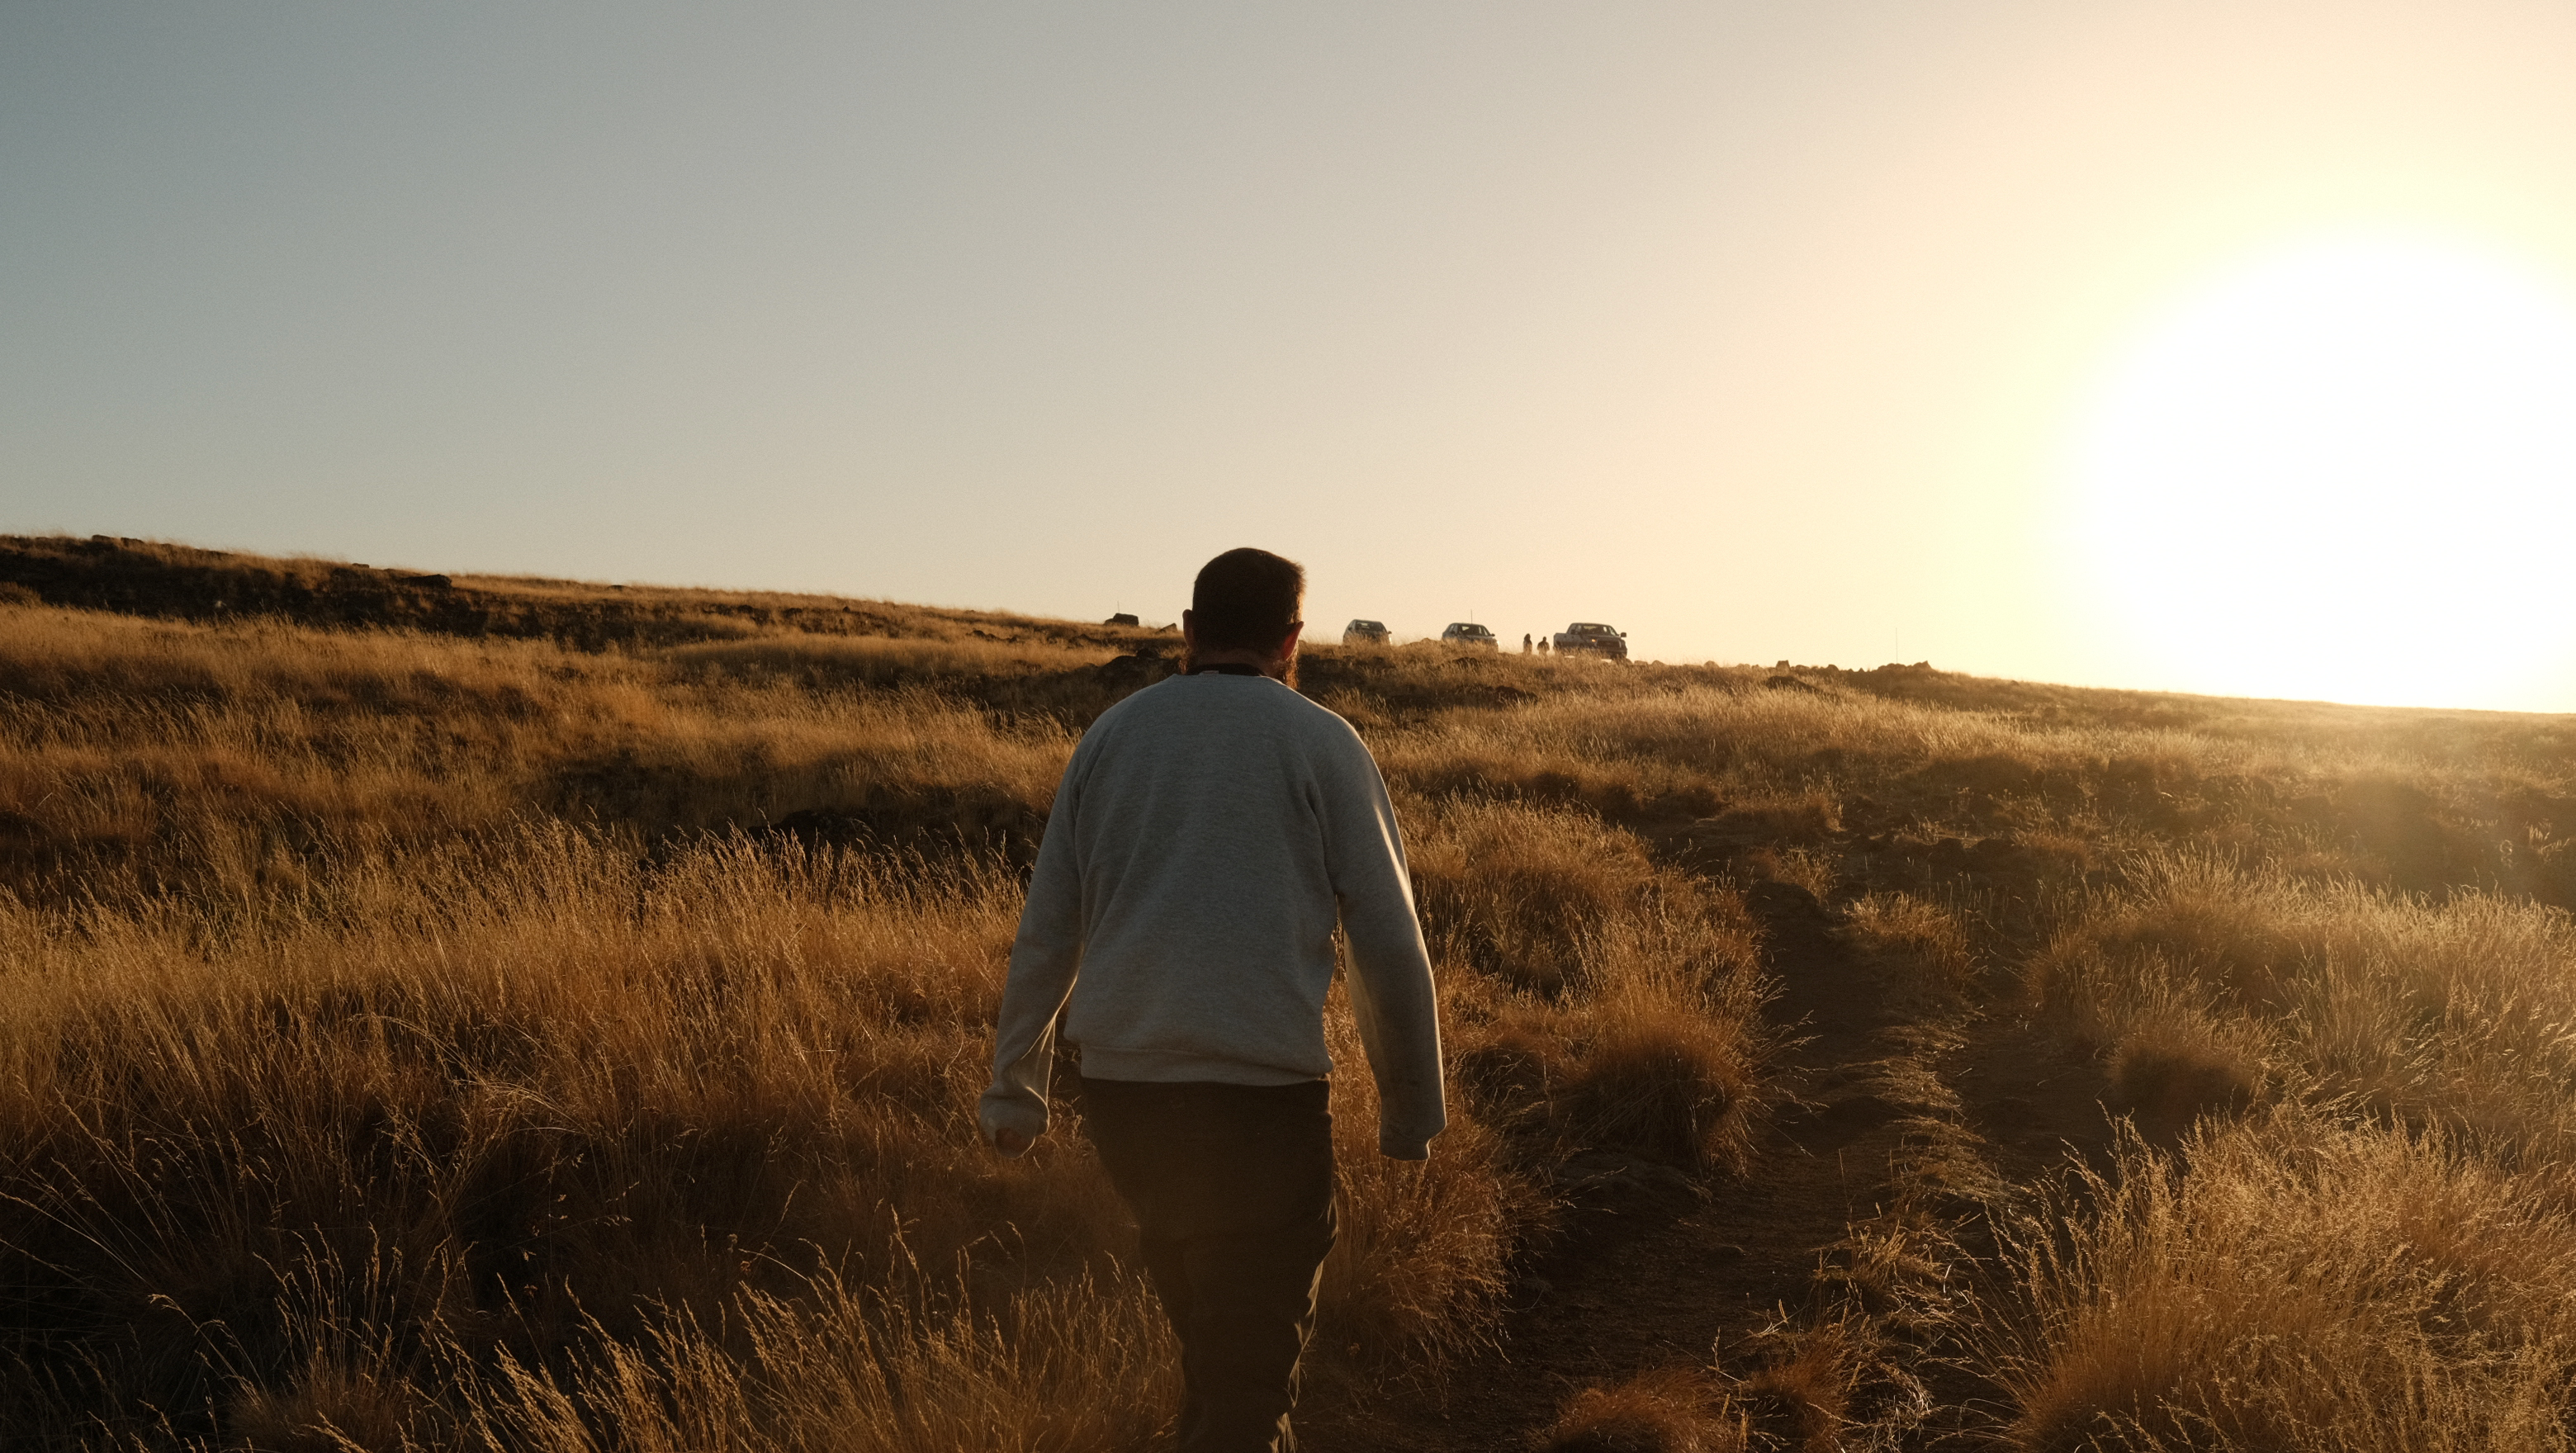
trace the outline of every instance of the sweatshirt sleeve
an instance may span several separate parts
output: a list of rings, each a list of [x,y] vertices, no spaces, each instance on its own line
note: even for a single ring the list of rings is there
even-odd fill
[[[1397,1159],[1422,1159],[1446,1122],[1435,989],[1431,966],[1419,926],[1394,810],[1374,761],[1353,734],[1350,754],[1327,779],[1332,876],[1350,956],[1350,991],[1357,1027],[1379,1091],[1381,1153]]]
[[[993,1082],[980,1098],[979,1123],[984,1140],[992,1143],[1002,1129],[1013,1129],[1033,1142],[1046,1131],[1050,1118],[1047,1095],[1057,1018],[1069,998],[1078,973],[1082,949],[1081,880],[1074,847],[1078,801],[1075,766],[1069,765],[1056,793],[1013,946],[997,1022]]]

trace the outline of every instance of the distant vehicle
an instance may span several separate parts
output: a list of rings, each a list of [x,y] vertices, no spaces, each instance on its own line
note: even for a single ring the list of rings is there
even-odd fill
[[[1342,639],[1344,645],[1387,644],[1391,639],[1391,633],[1383,623],[1375,620],[1352,619],[1345,628]]]
[[[1605,624],[1575,622],[1551,639],[1556,654],[1589,653],[1620,661],[1628,660],[1628,648],[1624,634]]]
[[[1500,651],[1500,641],[1485,625],[1468,622],[1453,622],[1444,629],[1440,638],[1444,643]]]

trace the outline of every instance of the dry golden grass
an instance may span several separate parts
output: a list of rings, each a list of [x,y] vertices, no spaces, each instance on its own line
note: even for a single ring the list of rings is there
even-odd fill
[[[2017,1447],[2558,1447],[2572,1367],[2561,1328],[2528,1309],[2576,1302],[2552,1249],[2515,1244],[2531,1275],[2491,1262],[2477,1277],[2522,1279],[2518,1331],[2486,1342],[2408,1335],[2424,1284],[2461,1288],[2472,1273],[2450,1260],[2427,1272],[2378,1264],[2404,1247],[2458,1244],[2417,1220],[2392,1233],[2334,1219],[2422,1204],[2433,1218],[2474,1228],[2470,1205],[2494,1196],[2516,1226],[2559,1217],[2567,1203],[2576,957],[2564,864],[2576,830],[2567,721],[2177,700],[2036,701],[2025,711],[1908,699],[1915,685],[1820,677],[1816,690],[1773,690],[1715,674],[1532,696],[1501,712],[1465,706],[1392,714],[1377,729],[1391,775],[1419,789],[1584,807],[1631,820],[1698,818],[1679,838],[1711,858],[1836,899],[1843,940],[1899,976],[1974,1002],[1985,962],[2018,966],[2046,1021],[2101,1055],[2103,1096],[2147,1137],[2117,1168],[2045,1207],[2020,1245],[2083,1246],[2091,1259],[1996,1267],[1980,1312],[2021,1339],[1966,1359],[2002,1397],[2001,1439]],[[1786,1359],[1765,1434],[1829,1445],[1843,1409],[1909,1345],[1943,1346],[1963,1308],[1949,1205],[2009,1205],[1966,1133],[1913,1150],[1931,1211],[1852,1231],[1846,1308],[1803,1333],[1851,1332],[1853,1356]],[[2162,1210],[2143,1187],[2158,1177],[2194,1207],[2228,1208],[2228,1227],[2282,1232],[2213,1264],[2192,1250],[2234,1232]],[[1555,1024],[1488,1042],[1497,1069],[1550,1065],[1570,1036]],[[2295,1115],[2305,1137],[2224,1139],[2247,1113]],[[2313,1262],[2360,1249],[2349,1283],[2312,1301]],[[1862,1263],[1929,1237],[1921,1266],[1876,1274]],[[2140,1382],[2116,1370],[2187,1365],[2208,1384]],[[2205,1315],[2162,1317],[2179,1284]]]
[[[1434,954],[1448,970],[1446,1031],[1468,1103],[1497,1125],[1549,1130],[1559,1144],[1614,1145],[1687,1166],[1742,1166],[1761,1116],[1760,1073],[1771,1042],[1759,1015],[1767,991],[1759,967],[1758,932],[1739,897],[1652,862],[1639,839],[1576,809],[1460,797],[1410,813],[1419,830],[1411,856]]]
[[[2105,1054],[2109,1090],[2142,1135],[2110,1170],[2084,1172],[2018,1234],[2018,1291],[1991,1347],[1993,1375],[2013,1396],[2012,1446],[2033,1449],[2542,1449],[2568,1446],[2567,1396],[2576,1383],[2576,1130],[2564,1088],[2576,1074],[2576,931],[2564,911],[2473,890],[2435,900],[2168,853],[2133,864],[2125,888],[2085,903],[2029,964],[2028,981],[2044,1012]]]
[[[1749,1424],[1764,1429],[1773,1445],[1794,1449],[1801,1453],[1839,1453],[1853,1431],[1853,1396],[1876,1352],[1877,1326],[1871,1319],[1846,1312],[1798,1329],[1777,1329],[1771,1338],[1783,1344],[1764,1365],[1729,1388],[1728,1404]]]
[[[1510,711],[1463,704],[1394,720],[1375,737],[1390,776],[1427,793],[1459,792],[1579,803],[1609,814],[1709,816],[1708,830],[1780,851],[1811,847],[1836,832],[2007,837],[2067,857],[2097,857],[2187,841],[2371,883],[2483,882],[2532,891],[2566,892],[2556,868],[2576,830],[2576,802],[2560,794],[2576,745],[2563,719],[2391,713],[2285,704],[2209,703],[2188,726],[2126,724],[2143,713],[1970,711],[1843,687],[1816,692],[1772,691],[1728,670],[1643,670],[1585,691],[1534,689]]]
[[[171,888],[254,897],[299,875],[314,850],[435,843],[536,813],[651,837],[765,824],[802,809],[865,814],[898,829],[946,828],[971,833],[1040,821],[1076,732],[1045,713],[1005,716],[920,686],[873,692],[820,690],[755,668],[738,675],[683,649],[646,657],[568,653],[550,645],[371,632],[343,633],[264,623],[201,627],[61,611],[18,611],[0,640],[0,832],[0,885],[97,896]],[[887,642],[913,671],[978,676],[1005,647]],[[1063,671],[1087,676],[1094,654],[1066,654]]]
[[[2015,1247],[2028,1313],[1989,1349],[2018,1409],[2007,1442],[2019,1449],[2546,1450],[2569,1446],[2565,1399],[2576,1380],[2576,1234],[2561,1168],[2519,1174],[2498,1168],[2443,1132],[2357,1127],[2301,1109],[2224,1127],[2204,1127],[2177,1157],[2134,1143],[2111,1173],[2086,1174]]]
[[[1169,1416],[1170,1351],[1076,1117],[1025,1162],[992,1160],[970,1129],[1026,849],[1080,728],[1154,673],[1155,633],[817,598],[480,580],[54,541],[28,558],[117,563],[126,575],[0,591],[0,1414],[29,1446],[886,1449],[1131,1448]],[[1715,1399],[1700,1372],[1588,1393],[1552,1434],[1558,1447],[1836,1446],[1942,1318],[1980,1329],[1961,1366],[1987,1380],[2007,1447],[2549,1448],[2566,1441],[2576,1079],[2576,737],[2566,721],[2077,692],[1903,670],[1791,673],[1321,647],[1305,661],[1307,687],[1367,734],[1399,798],[1441,981],[1457,1119],[1427,1167],[1374,1156],[1366,1075],[1337,1076],[1346,1201],[1318,1354],[1348,1383],[1489,1342],[1515,1255],[1555,1232],[1550,1166],[1596,1146],[1744,1174],[1773,1093],[1758,929],[1731,884],[1778,879],[1824,903],[1844,947],[1969,1016],[2017,969],[2030,1009],[2100,1057],[2102,1095],[2135,1118],[2135,1143],[2019,1220],[1972,1298],[1954,1208],[2004,1205],[1924,1047],[1901,1100],[1953,1137],[1912,1146],[1899,1203],[1837,1252],[1842,1301]],[[123,581],[165,590],[122,616],[34,603]]]
[[[1076,1116],[1024,1162],[991,1158],[971,1127],[1020,888],[990,830],[1035,831],[1080,723],[1141,679],[1100,670],[1106,649],[1028,641],[781,635],[578,653],[551,643],[251,621],[158,622],[19,605],[0,634],[0,828],[0,1282],[0,1413],[31,1439],[292,1447],[1128,1448],[1161,1426],[1173,1403],[1168,1345]],[[1454,891],[1431,919],[1455,1024],[1515,1011],[1579,1027],[1549,1040],[1569,1073],[1519,1136],[1462,1106],[1428,1166],[1377,1157],[1368,1077],[1338,1077],[1345,1234],[1326,1270],[1321,1353],[1346,1378],[1445,1357],[1490,1339],[1510,1261],[1556,1214],[1531,1168],[1585,1135],[1656,1145],[1689,1162],[1740,1160],[1760,1088],[1759,970],[1740,903],[1648,862],[1636,840],[1583,813],[1502,804],[1535,860],[1571,869],[1604,850],[1624,866],[1597,885],[1522,883],[1561,897],[1580,925],[1550,938],[1566,977],[1542,995],[1475,944],[1492,923],[1472,853],[1481,805],[1410,800],[1421,855]],[[867,827],[848,847],[759,829],[796,812]],[[1336,1055],[1359,1062],[1347,1011],[1335,1005]]]
[[[1073,1122],[1021,1163],[992,1159],[971,1128],[1018,891],[1007,873],[958,861],[932,871],[841,852],[777,855],[734,839],[647,865],[590,833],[534,827],[430,851],[328,865],[299,899],[234,913],[10,907],[0,918],[11,974],[0,1042],[0,1246],[7,1247],[18,1351],[89,1368],[70,1408],[162,1409],[180,1433],[399,1414],[426,1441],[480,1437],[436,1389],[463,1379],[509,1428],[551,1419],[526,1380],[550,1368],[587,1420],[610,1380],[684,1376],[725,1406],[679,1409],[746,1447],[1023,1447],[1010,1428],[1061,1427],[1049,1446],[1121,1448],[1168,1402],[1150,1302],[1117,1268],[1123,1220]],[[1348,1231],[1328,1271],[1324,1336],[1377,1356],[1437,1351],[1480,1335],[1513,1245],[1545,1209],[1470,1118],[1426,1168],[1380,1160],[1365,1075],[1341,1080]],[[864,1320],[884,1353],[816,1384]],[[921,1378],[957,1421],[923,1425]],[[640,1392],[611,1421],[647,1417]],[[943,1442],[976,1427],[1000,1442]],[[792,1404],[800,1432],[770,1417]]]
[[[1665,1369],[1644,1373],[1608,1386],[1586,1388],[1577,1393],[1536,1444],[1545,1453],[1740,1453],[1752,1445],[1746,1422],[1709,1383],[1708,1377],[1691,1369]]]
[[[2576,926],[2562,910],[2475,891],[2436,901],[2386,893],[2351,882],[2316,883],[2200,857],[2167,855],[2135,864],[2127,891],[2102,895],[2073,918],[2031,962],[2027,981],[2043,1007],[2134,1075],[2200,1078],[2241,1107],[2269,1086],[2300,1099],[2340,1101],[2370,1116],[2459,1129],[2496,1156],[2561,1159],[2576,1151],[2576,1115],[2563,1090],[2576,1071]]]
[[[1851,903],[1846,910],[1844,933],[1863,954],[1934,991],[1955,994],[1970,989],[1981,966],[1970,931],[1953,912],[1936,903],[1902,892],[1868,894]]]
[[[566,1372],[551,1372],[504,1357],[494,1372],[475,1374],[462,1390],[467,1434],[473,1445],[548,1453],[603,1453],[624,1449],[740,1450],[744,1453],[945,1453],[959,1449],[1129,1449],[1147,1445],[1161,1430],[1164,1408],[1176,1398],[1175,1351],[1141,1284],[1078,1278],[1024,1295],[1002,1320],[957,1307],[923,1311],[827,1281],[793,1299],[747,1293],[717,1329],[683,1318],[657,1327],[639,1343],[597,1336],[594,1355]]]
[[[12,1172],[0,1219],[21,1310],[11,1330],[94,1370],[99,1408],[156,1408],[204,1433],[270,1379],[311,1312],[294,1299],[368,1289],[371,1306],[337,1309],[424,1378],[439,1361],[504,1352],[540,1366],[587,1329],[639,1337],[664,1314],[717,1320],[737,1298],[830,1271],[875,1288],[951,1277],[966,1254],[997,1306],[1051,1273],[1107,1272],[1119,1215],[1095,1167],[1070,1145],[1006,1166],[975,1146],[969,1112],[1016,896],[1007,877],[952,868],[932,877],[840,854],[787,858],[713,845],[649,869],[610,843],[562,828],[529,828],[443,849],[330,865],[298,900],[205,912],[180,903],[148,911],[11,909],[0,926],[13,965],[0,1067],[0,1159]]]

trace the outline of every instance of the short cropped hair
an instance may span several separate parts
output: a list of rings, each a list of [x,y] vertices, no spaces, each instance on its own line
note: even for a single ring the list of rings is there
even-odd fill
[[[1298,620],[1305,578],[1302,565],[1267,551],[1246,547],[1228,551],[1210,560],[1196,576],[1192,600],[1193,622],[1197,647],[1204,651],[1243,650],[1267,652],[1275,650]]]

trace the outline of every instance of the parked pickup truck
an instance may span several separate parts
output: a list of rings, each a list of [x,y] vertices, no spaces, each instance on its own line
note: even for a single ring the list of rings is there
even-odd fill
[[[1571,653],[1591,653],[1610,659],[1624,661],[1629,657],[1624,633],[1601,623],[1574,622],[1564,631],[1555,634],[1552,639],[1553,651],[1560,655]]]

